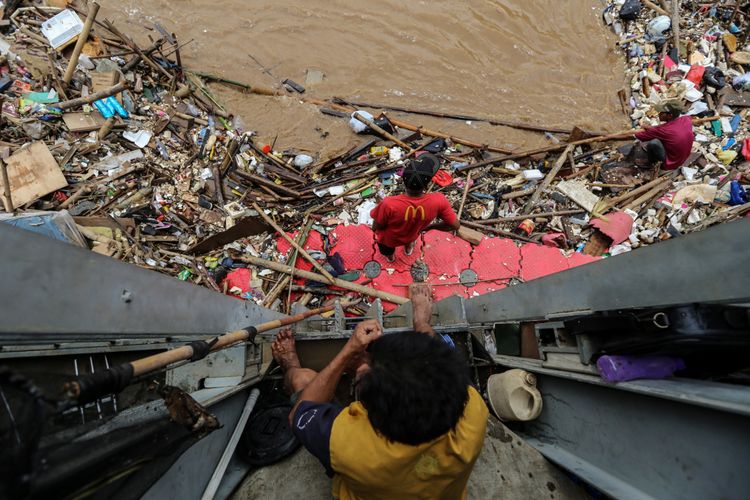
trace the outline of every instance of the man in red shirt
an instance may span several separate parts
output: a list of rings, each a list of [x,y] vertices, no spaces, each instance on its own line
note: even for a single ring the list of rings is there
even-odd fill
[[[676,100],[669,100],[656,105],[655,109],[659,114],[659,119],[667,123],[654,127],[644,125],[644,131],[633,134],[641,143],[635,146],[631,154],[637,166],[654,165],[658,162],[663,162],[663,170],[673,170],[680,167],[690,156],[694,139],[692,120],[690,116],[681,116],[683,108],[680,102]]]
[[[432,154],[423,154],[409,163],[403,170],[403,180],[406,194],[386,197],[371,212],[373,226],[379,249],[389,262],[395,262],[395,247],[405,246],[405,254],[410,256],[421,232],[430,229],[448,231],[459,230],[460,223],[447,198],[441,193],[424,193],[439,166],[439,160]],[[442,223],[432,224],[436,218],[442,219]]]

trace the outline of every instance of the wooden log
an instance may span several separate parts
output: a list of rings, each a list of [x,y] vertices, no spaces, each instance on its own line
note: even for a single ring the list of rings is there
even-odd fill
[[[572,151],[574,147],[573,145],[568,145],[564,151],[563,151],[551,170],[548,173],[540,184],[536,188],[522,210],[522,213],[527,214],[531,212],[541,195],[550,185],[552,181],[557,175],[562,167],[565,163],[569,155]]]
[[[300,277],[317,281],[322,282],[326,280],[325,276],[314,272],[295,269],[287,265],[247,255],[234,254],[234,259],[250,264],[288,274],[294,274]],[[409,299],[343,280],[334,277],[334,285],[341,288],[384,300],[397,304],[402,304],[407,303]]]
[[[267,223],[285,239],[301,256],[315,267],[325,278],[330,284],[334,284],[334,277],[318,263],[318,261],[311,256],[293,239],[286,233],[286,231],[277,225],[274,220],[265,213],[262,208],[257,205],[257,203],[253,202],[252,206],[264,220]]]
[[[463,225],[457,230],[456,235],[460,238],[466,241],[475,246],[480,244],[484,236],[481,232],[470,228]]]
[[[100,7],[100,5],[96,2],[92,2],[89,7],[89,10],[81,32],[79,35],[63,79],[64,85],[69,85],[71,81],[77,65],[80,55],[84,46],[87,41],[93,24]]]
[[[115,121],[115,117],[109,117],[101,127],[97,133],[97,140],[102,141],[112,130],[114,126]]]
[[[58,103],[53,106],[62,110],[74,108],[85,104],[89,104],[93,102],[116,94],[130,88],[127,82],[123,81],[107,89],[82,97]]]
[[[10,183],[10,182],[6,164],[1,157],[0,160],[0,168],[2,175],[4,190],[3,197],[4,195],[4,203],[5,211],[9,213],[15,213],[15,208],[13,204]]]

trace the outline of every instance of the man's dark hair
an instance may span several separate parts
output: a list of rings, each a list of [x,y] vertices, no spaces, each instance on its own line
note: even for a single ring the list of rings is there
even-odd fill
[[[423,191],[428,187],[430,182],[439,166],[439,159],[431,154],[424,154],[419,157],[410,161],[404,169],[403,174],[403,181],[407,190],[414,192],[419,192]]]
[[[359,399],[367,410],[370,422],[376,430],[389,440],[411,445],[416,445],[430,441],[453,429],[462,415],[468,396],[469,377],[467,364],[456,349],[449,346],[441,339],[421,333],[412,332],[386,335],[371,343],[368,350],[370,354],[370,370],[363,375],[359,382]]]

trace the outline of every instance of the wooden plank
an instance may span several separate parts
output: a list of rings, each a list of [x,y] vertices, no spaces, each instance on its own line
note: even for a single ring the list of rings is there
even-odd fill
[[[41,197],[67,186],[68,184],[57,163],[47,147],[43,142],[36,142],[27,147],[20,149],[10,156],[6,162],[13,203],[17,207],[36,200]],[[13,207],[6,207],[6,211],[11,211]]]
[[[63,114],[63,120],[65,124],[71,132],[88,132],[100,129],[105,122],[105,119],[98,113],[93,113],[76,112],[72,113],[67,113]]]
[[[733,89],[728,89],[723,97],[723,103],[729,106],[744,107],[750,107],[750,92],[738,92]]]
[[[103,91],[109,89],[117,83],[118,76],[117,72],[112,71],[110,72],[91,72],[90,76],[92,83],[92,93]]]
[[[556,187],[558,191],[565,195],[577,204],[589,212],[593,212],[596,205],[600,199],[590,191],[586,187],[584,183],[575,181],[561,181]]]

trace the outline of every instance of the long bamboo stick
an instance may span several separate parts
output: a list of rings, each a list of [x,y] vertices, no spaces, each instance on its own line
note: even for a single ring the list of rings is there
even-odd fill
[[[107,89],[82,97],[57,103],[53,106],[59,109],[64,110],[80,106],[85,104],[89,104],[93,102],[116,94],[130,88],[127,82],[123,81]]]
[[[379,126],[375,123],[362,115],[358,112],[355,112],[353,117],[371,129],[376,132],[381,136],[393,142],[399,146],[405,149],[409,152],[411,151],[411,147],[407,144],[402,141]]]
[[[657,178],[630,191],[625,192],[609,200],[605,200],[606,206],[608,208],[614,207],[622,202],[649,190],[655,186],[662,183],[669,178],[669,175],[665,175]]]
[[[335,306],[329,305],[292,316],[285,317],[231,332],[202,341],[195,342],[164,352],[159,353],[116,366],[104,371],[84,375],[64,385],[64,390],[71,399],[76,400],[81,404],[95,400],[103,395],[119,392],[130,384],[133,378],[142,376],[182,361],[194,361],[202,358],[209,353],[217,351],[247,341],[253,341],[257,334],[299,322],[309,317],[333,310]]]
[[[334,277],[318,263],[318,261],[311,256],[293,239],[270,217],[264,212],[262,208],[257,205],[254,201],[252,204],[253,209],[258,212],[265,222],[267,223],[285,239],[301,256],[315,267],[325,278],[330,284],[334,284]]]
[[[561,128],[530,124],[494,118],[486,118],[460,114],[439,112],[430,110],[425,110],[382,104],[377,104],[351,101],[342,99],[334,98],[334,100],[353,106],[402,112],[411,114],[415,114],[465,121],[470,121],[485,122],[493,125],[504,126],[524,130],[538,132],[548,132],[566,134],[570,134],[572,130],[569,128]]]
[[[505,161],[510,160],[523,158],[537,154],[558,151],[564,149],[569,145],[575,146],[608,141],[631,138],[635,134],[644,131],[644,129],[636,129],[628,130],[606,135],[593,137],[568,143],[562,143],[535,149],[518,152],[490,159],[463,167],[458,171],[463,171],[491,165]],[[693,119],[693,125],[696,125],[720,119],[719,115],[712,117]],[[395,124],[394,120],[390,121]]]
[[[287,274],[293,273],[298,276],[304,278],[323,282],[326,278],[320,274],[293,268],[287,265],[247,255],[237,255],[234,259],[257,266],[263,267]],[[404,304],[410,300],[406,298],[371,288],[346,281],[334,277],[334,285],[345,289],[398,304]]]
[[[286,275],[280,279],[266,296],[263,303],[264,307],[270,307],[281,294],[287,286],[292,278],[290,275]],[[305,245],[314,221],[311,219],[304,224],[303,228],[297,236],[295,240],[301,246]],[[292,253],[292,255],[289,261],[293,265],[295,265],[298,253],[295,249]]]
[[[457,213],[457,217],[460,221],[461,218],[471,183],[471,172],[469,172],[466,177],[464,189],[458,212]]]
[[[448,134],[412,124],[389,116],[389,121],[394,125],[400,128],[420,133],[423,135],[451,140],[452,142],[474,148],[481,149],[502,154],[510,154],[513,150],[483,144],[467,139],[454,136]],[[335,110],[350,113],[356,110],[353,108],[332,103],[320,99],[309,97],[304,97],[301,101],[323,107],[328,107]]]
[[[673,38],[673,44],[675,49],[677,53],[677,59],[676,61],[679,65],[680,53],[680,24],[679,26],[680,18],[680,0],[672,0],[671,4],[672,10],[671,15],[671,19]]]
[[[548,218],[558,216],[573,215],[585,213],[586,211],[582,209],[578,209],[574,210],[566,210],[554,212],[546,212],[535,214],[529,214],[482,220],[476,221],[476,223],[483,225],[488,225],[516,221],[520,221],[531,218]]]
[[[69,85],[75,71],[81,53],[84,46],[87,41],[93,24],[100,7],[100,5],[96,2],[91,2],[88,13],[82,30],[78,38],[63,79],[64,85]]]

